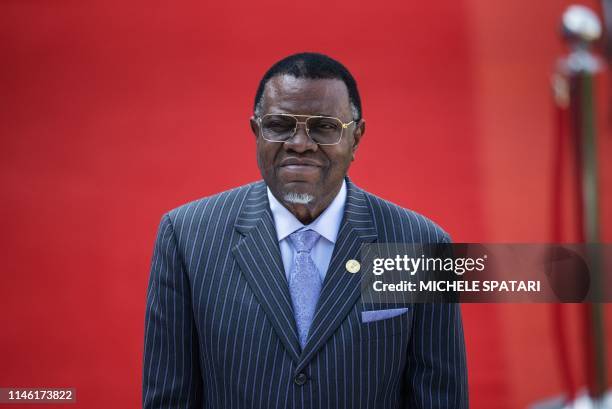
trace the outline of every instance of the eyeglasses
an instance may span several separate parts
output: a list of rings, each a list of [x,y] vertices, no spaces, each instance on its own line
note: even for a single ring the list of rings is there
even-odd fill
[[[337,117],[283,114],[266,114],[257,119],[260,126],[260,132],[263,139],[270,142],[274,142],[283,143],[289,140],[295,135],[299,124],[304,124],[308,136],[316,143],[320,145],[333,145],[338,144],[341,140],[344,128],[345,129],[356,121],[344,123]],[[298,116],[307,118],[302,122],[298,121]]]

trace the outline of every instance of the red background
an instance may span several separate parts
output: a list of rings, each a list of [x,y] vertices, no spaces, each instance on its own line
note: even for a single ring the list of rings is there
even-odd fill
[[[550,242],[550,180],[554,125],[549,78],[555,59],[564,52],[558,37],[558,20],[568,1],[480,0],[429,2],[337,0],[292,3],[270,0],[258,2],[60,1],[4,0],[0,6],[0,179],[2,194],[0,361],[0,386],[76,386],[79,408],[132,408],[140,405],[145,294],[154,237],[162,213],[182,203],[257,179],[254,144],[248,123],[257,82],[271,64],[289,53],[318,50],[342,60],[358,79],[368,129],[350,174],[356,183],[371,192],[418,211],[438,222],[459,242]],[[464,305],[472,408],[512,409],[560,393],[562,386],[555,354],[550,305]],[[602,161],[602,240],[612,242],[612,167]],[[572,362],[582,383],[580,336],[571,332]],[[612,149],[608,123],[601,122],[600,155],[609,157]],[[579,328],[576,306],[567,306],[570,329]],[[609,340],[612,310],[607,306]]]

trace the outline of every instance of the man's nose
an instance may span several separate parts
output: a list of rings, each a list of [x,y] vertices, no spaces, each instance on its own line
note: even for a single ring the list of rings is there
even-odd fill
[[[303,122],[298,122],[296,126],[296,130],[293,137],[286,141],[284,145],[286,149],[290,149],[299,152],[304,152],[309,150],[316,151],[319,145],[313,141],[308,134],[306,128],[306,124]]]

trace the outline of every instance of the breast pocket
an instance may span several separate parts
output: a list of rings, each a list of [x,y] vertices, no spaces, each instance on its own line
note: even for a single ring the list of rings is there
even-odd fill
[[[359,315],[360,323],[360,333],[362,339],[375,339],[389,337],[408,332],[410,327],[412,311],[408,306],[407,308],[397,308],[389,309],[369,310],[361,311]]]

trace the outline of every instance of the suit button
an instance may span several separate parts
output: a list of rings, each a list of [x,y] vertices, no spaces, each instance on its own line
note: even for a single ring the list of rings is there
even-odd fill
[[[303,373],[300,373],[295,376],[294,381],[297,385],[301,386],[305,384],[306,383],[308,379],[307,375]]]

